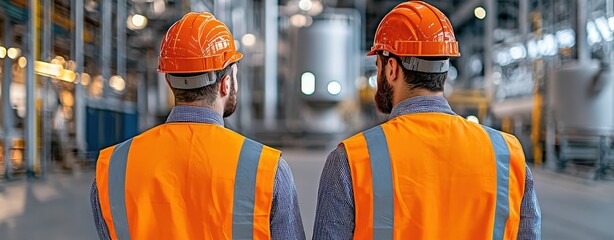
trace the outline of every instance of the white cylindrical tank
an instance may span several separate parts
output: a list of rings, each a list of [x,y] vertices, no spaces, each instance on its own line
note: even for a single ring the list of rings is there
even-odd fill
[[[557,123],[560,129],[567,132],[576,131],[584,134],[597,135],[611,135],[614,131],[614,92],[613,75],[611,70],[602,71],[598,62],[576,63],[566,64],[559,69],[555,70],[550,79],[551,93],[550,103],[553,108]]]

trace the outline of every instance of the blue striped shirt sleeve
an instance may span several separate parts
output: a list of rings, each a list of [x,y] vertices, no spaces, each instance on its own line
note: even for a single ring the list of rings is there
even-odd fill
[[[98,234],[100,240],[110,240],[110,238],[108,228],[104,219],[102,215],[99,199],[98,191],[96,183],[96,182],[95,178],[91,188],[90,195],[90,200],[92,208],[93,213],[94,221]]]
[[[305,234],[300,213],[296,189],[292,173],[290,168],[286,161],[280,157],[275,177],[273,198],[270,223],[271,227],[271,236],[273,240],[282,239],[294,239],[301,240],[305,239]],[[90,201],[92,208],[94,220],[100,240],[110,240],[108,228],[102,215],[95,178],[90,193]]]
[[[330,153],[327,159],[321,176],[318,195],[318,201],[317,205],[313,236],[313,240],[328,239],[352,239],[355,226],[355,217],[354,213],[355,209],[351,174],[349,166],[347,154],[342,144]],[[521,205],[521,215],[518,238],[522,240],[537,240],[541,239],[541,212],[533,183],[533,177],[530,170],[527,165],[526,169],[525,188],[524,196]]]
[[[275,178],[272,208],[271,213],[271,239],[290,239],[305,240],[305,234],[300,213],[298,199],[294,179],[290,167],[284,159],[280,157]]]
[[[330,239],[342,240],[346,239],[349,240],[353,238],[354,226],[354,202],[352,182],[346,151],[341,144],[339,147],[329,154],[323,169],[320,181],[315,221],[314,225],[313,240]]]

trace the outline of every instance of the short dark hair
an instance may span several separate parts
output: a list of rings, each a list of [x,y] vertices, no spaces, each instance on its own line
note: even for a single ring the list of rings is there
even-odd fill
[[[217,96],[217,91],[219,87],[221,80],[227,75],[232,75],[232,66],[235,65],[234,63],[221,70],[215,71],[214,72],[217,77],[216,82],[201,88],[193,89],[178,89],[171,87],[171,89],[175,97],[175,102],[182,102],[186,103],[200,101],[204,101],[208,104],[212,104],[215,100]],[[205,73],[172,73],[171,76],[186,77],[201,75]]]
[[[382,61],[382,67],[385,67],[389,59],[393,58],[397,61],[401,68],[405,76],[405,82],[410,86],[410,90],[417,89],[425,89],[434,92],[439,92],[444,90],[444,84],[447,77],[447,72],[441,73],[427,73],[408,70],[402,66],[402,62],[401,58],[395,55],[391,54],[389,56],[385,56],[379,52],[378,56],[379,55]],[[429,61],[444,60],[449,58],[446,57],[419,57],[417,58]]]

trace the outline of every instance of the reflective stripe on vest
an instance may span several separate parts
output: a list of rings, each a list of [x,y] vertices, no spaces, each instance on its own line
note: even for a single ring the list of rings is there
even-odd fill
[[[508,195],[509,191],[509,175],[510,153],[506,142],[499,132],[488,127],[484,127],[488,134],[492,143],[496,158],[497,178],[497,191],[496,202],[495,217],[493,233],[493,240],[503,240],[507,221],[509,216],[509,199]]]
[[[127,214],[125,200],[125,187],[127,159],[130,147],[132,143],[132,139],[130,139],[116,146],[113,152],[109,163],[108,180],[108,188],[110,208],[117,238],[122,240],[126,239],[130,239],[130,233],[127,218]]]
[[[263,146],[255,141],[246,138],[242,146],[239,158],[235,179],[233,205],[232,232],[233,239],[253,239],[253,220],[256,183],[256,178],[258,167],[258,165]]]
[[[260,157],[263,147],[263,145],[246,138],[242,146],[239,157],[234,186],[233,210],[232,229],[233,239],[253,239],[253,220],[256,183],[256,179]],[[130,235],[125,200],[125,194],[126,170],[129,150],[133,140],[131,139],[117,145],[111,156],[109,164],[108,186],[109,200],[113,222],[118,239],[130,239]]]
[[[371,166],[372,171],[371,174],[373,189],[373,239],[393,239],[394,213],[394,206],[393,189],[392,174],[389,150],[386,138],[380,125],[364,132],[364,136],[367,143]]]

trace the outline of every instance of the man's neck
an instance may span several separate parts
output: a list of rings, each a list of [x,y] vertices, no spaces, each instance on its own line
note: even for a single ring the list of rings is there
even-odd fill
[[[401,102],[407,99],[415,97],[424,96],[438,96],[442,97],[444,96],[442,91],[436,92],[431,91],[424,89],[413,89],[411,90],[403,91],[399,91],[397,95],[396,93],[393,100],[393,106],[395,106]]]
[[[217,101],[211,104],[208,104],[202,101],[196,101],[194,102],[177,102],[176,101],[175,106],[183,106],[198,107],[207,108],[212,110],[220,114],[221,115],[223,115],[223,110],[224,112],[222,105],[218,104]]]

